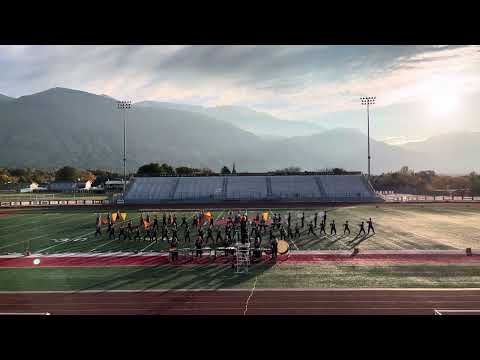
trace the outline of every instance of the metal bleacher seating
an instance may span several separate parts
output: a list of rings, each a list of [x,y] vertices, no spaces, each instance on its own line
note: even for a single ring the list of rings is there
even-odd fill
[[[252,200],[267,199],[267,187],[266,176],[232,176],[228,178],[228,182],[226,198],[230,200]]]
[[[144,177],[134,178],[130,184],[125,197],[125,202],[131,204],[140,203],[154,203],[158,201],[211,201],[234,200],[275,200],[298,201],[304,200],[325,201],[362,202],[379,201],[379,198],[363,175],[291,175],[281,176],[259,175],[245,176],[166,177]]]
[[[291,175],[289,176],[271,176],[272,198],[287,199],[313,199],[321,197],[318,186],[313,176],[303,176]]]

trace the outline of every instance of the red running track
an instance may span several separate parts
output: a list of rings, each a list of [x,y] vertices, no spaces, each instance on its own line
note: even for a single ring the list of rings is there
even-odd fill
[[[210,264],[223,266],[232,264],[232,257],[219,256],[215,259],[208,256],[184,260],[182,257],[178,262],[172,264],[167,254],[146,254],[142,255],[120,254],[98,254],[94,255],[80,254],[69,255],[53,254],[52,255],[10,256],[0,256],[0,268],[64,267],[97,267],[126,266],[155,266],[171,264],[174,266],[186,266]],[[292,252],[285,256],[279,256],[277,260],[279,264],[346,265],[390,265],[423,264],[427,265],[470,264],[480,264],[480,254],[475,253],[468,257],[460,251],[432,252],[425,251],[411,252],[389,252],[373,251],[361,253],[353,256],[348,252],[332,252]],[[269,256],[263,256],[261,263],[271,263]]]
[[[434,309],[480,310],[480,289],[436,289],[432,290],[386,289],[333,289],[313,290],[307,289],[291,290],[277,290],[257,289],[255,290],[215,290],[147,291],[86,292],[14,293],[0,293],[0,314],[49,313],[54,316],[75,314],[80,315],[434,315]]]

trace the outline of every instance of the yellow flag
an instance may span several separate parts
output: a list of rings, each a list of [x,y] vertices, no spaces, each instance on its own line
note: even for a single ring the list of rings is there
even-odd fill
[[[269,215],[269,213],[267,212],[263,212],[262,215],[262,217],[264,221],[268,221]]]
[[[127,213],[120,213],[120,215],[123,221],[125,221],[126,217],[127,217]]]
[[[114,223],[116,222],[117,217],[117,213],[112,213],[111,216],[113,224]]]

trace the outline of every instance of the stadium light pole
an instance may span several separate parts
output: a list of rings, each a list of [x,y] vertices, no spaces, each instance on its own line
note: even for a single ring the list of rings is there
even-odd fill
[[[121,116],[123,116],[123,123],[124,127],[123,136],[123,174],[123,191],[122,198],[126,197],[125,196],[126,188],[126,110],[132,109],[131,108],[131,101],[118,101],[117,104],[117,108],[122,111],[121,112]]]
[[[370,146],[370,136],[369,115],[369,107],[370,105],[374,105],[376,100],[376,97],[361,97],[361,104],[367,106],[367,129],[368,149],[368,180],[370,180],[371,170],[371,165]]]

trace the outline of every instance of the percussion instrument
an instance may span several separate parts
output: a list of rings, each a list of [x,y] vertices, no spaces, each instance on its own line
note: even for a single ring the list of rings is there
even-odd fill
[[[277,251],[278,254],[283,255],[287,253],[289,249],[289,245],[287,241],[283,240],[279,240],[278,242]]]

